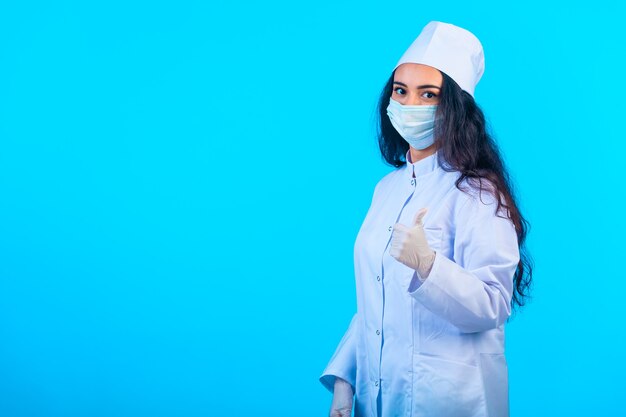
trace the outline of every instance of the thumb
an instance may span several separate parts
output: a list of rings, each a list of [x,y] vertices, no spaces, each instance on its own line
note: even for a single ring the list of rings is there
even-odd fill
[[[423,208],[419,210],[418,210],[415,216],[414,221],[414,225],[422,225],[422,220],[424,216],[428,210],[427,208]]]

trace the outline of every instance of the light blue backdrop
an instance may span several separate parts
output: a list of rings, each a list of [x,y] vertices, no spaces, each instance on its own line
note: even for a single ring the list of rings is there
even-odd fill
[[[0,416],[325,416],[332,398],[317,381],[356,309],[352,248],[376,181],[392,169],[382,163],[373,134],[373,112],[379,92],[399,57],[429,20],[441,20],[469,28],[483,41],[487,67],[476,93],[498,139],[520,193],[523,209],[533,226],[528,242],[536,263],[534,300],[506,327],[512,416],[613,416],[623,408],[624,342],[623,204],[624,136],[624,9],[609,9],[609,2],[424,2],[316,2],[190,1],[2,2],[0,17]]]

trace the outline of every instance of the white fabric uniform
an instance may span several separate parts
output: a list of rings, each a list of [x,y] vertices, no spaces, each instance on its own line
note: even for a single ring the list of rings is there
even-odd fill
[[[376,185],[371,205],[357,236],[354,248],[357,300],[357,310],[346,332],[320,378],[321,383],[332,392],[335,378],[340,377],[351,383],[355,391],[355,417],[375,416],[438,417],[508,417],[508,373],[504,350],[504,325],[510,315],[514,273],[519,260],[517,236],[511,220],[496,216],[496,201],[492,194],[474,189],[469,195],[454,187],[459,172],[446,172],[439,166],[436,153],[413,164],[407,151],[407,164],[385,175]],[[429,207],[423,222],[429,244],[436,254],[432,270],[423,283],[414,271],[389,255],[389,243],[395,222],[410,225],[416,212],[423,207]]]

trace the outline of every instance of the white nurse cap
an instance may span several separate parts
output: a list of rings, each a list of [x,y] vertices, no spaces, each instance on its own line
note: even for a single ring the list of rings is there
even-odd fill
[[[484,55],[482,46],[477,37],[467,30],[454,25],[437,21],[431,21],[424,27],[419,35],[404,53],[394,68],[394,70],[403,63],[418,63],[433,67],[447,74],[465,91],[474,97],[474,90],[484,71]]]

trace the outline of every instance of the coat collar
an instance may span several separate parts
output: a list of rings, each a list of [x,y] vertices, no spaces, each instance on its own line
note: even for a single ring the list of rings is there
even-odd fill
[[[435,170],[438,166],[438,152],[428,156],[414,163],[411,160],[410,154],[410,150],[407,150],[406,159],[405,173],[408,177],[413,178],[419,177],[430,173]]]

